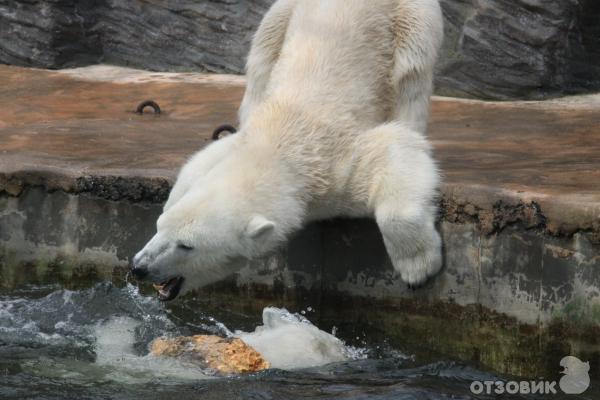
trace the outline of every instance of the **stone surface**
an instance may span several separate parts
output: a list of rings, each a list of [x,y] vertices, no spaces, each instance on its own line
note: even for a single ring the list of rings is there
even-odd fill
[[[226,1],[162,0],[93,1],[53,0],[0,0],[0,62],[17,65],[56,68],[94,64],[102,62],[154,70],[185,70],[242,73],[250,39],[262,16],[274,0],[230,0]],[[438,68],[437,89],[440,94],[491,99],[540,98],[566,93],[582,93],[600,89],[600,33],[597,22],[600,17],[600,5],[594,0],[441,0],[446,22],[446,41]]]
[[[0,80],[6,83],[0,97],[6,105],[0,110],[0,189],[17,195],[24,187],[34,185],[76,193],[88,193],[108,199],[159,202],[164,201],[178,169],[187,157],[207,143],[214,127],[224,123],[236,124],[236,110],[243,92],[243,80],[225,76],[189,74],[157,74],[103,67],[95,67],[59,72],[0,66]],[[596,95],[585,98],[545,102],[489,103],[438,98],[433,101],[430,134],[444,177],[441,202],[444,220],[456,222],[476,222],[485,233],[492,233],[514,224],[543,229],[549,234],[570,236],[578,232],[589,232],[596,243],[600,242],[600,115],[597,111],[600,101]],[[164,110],[159,117],[150,114],[138,115],[133,112],[139,102],[152,97]]]
[[[270,367],[268,362],[254,349],[238,338],[226,338],[210,335],[196,335],[191,337],[159,338],[154,340],[151,345],[151,354],[158,357],[185,357],[222,374],[238,374],[262,371]]]
[[[229,0],[225,1],[163,0],[154,1],[134,0],[121,1],[115,0],[90,1],[56,0],[47,1],[33,0],[0,0],[0,61],[9,64],[53,68],[103,62],[127,65],[157,70],[187,70],[242,72],[249,41],[260,20],[272,2],[271,0]]]
[[[429,350],[461,359],[478,361],[501,372],[536,376],[556,369],[558,355],[579,354],[586,359],[596,358],[600,324],[600,223],[599,95],[542,102],[487,103],[443,98],[434,98],[430,135],[444,176],[439,227],[443,238],[445,266],[441,274],[418,291],[409,290],[399,279],[395,279],[376,224],[370,220],[336,220],[310,224],[274,253],[248,264],[238,275],[202,290],[197,298],[254,315],[273,303],[297,311],[312,307],[311,319],[322,329],[338,328],[358,338],[368,329],[370,338],[378,336],[409,352],[423,350],[423,337]],[[103,67],[57,72],[2,67],[0,73],[6,89],[0,92],[0,211],[0,291],[24,287],[27,283],[58,284],[70,288],[108,279],[123,285],[128,261],[155,232],[155,223],[179,166],[192,152],[206,144],[213,127],[224,122],[235,124],[235,111],[243,90],[243,80],[227,76],[187,74],[159,74]],[[133,114],[137,102],[153,97],[165,111],[161,116]]]
[[[503,99],[526,98],[537,99],[564,94],[582,93],[600,89],[600,29],[597,22],[600,18],[600,3],[594,0],[441,0],[446,22],[446,39],[437,72],[437,86],[439,94],[489,99]]]

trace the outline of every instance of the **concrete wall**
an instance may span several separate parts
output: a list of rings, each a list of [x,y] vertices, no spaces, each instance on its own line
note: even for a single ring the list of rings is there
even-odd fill
[[[600,329],[600,250],[583,232],[568,238],[552,238],[540,230],[514,225],[489,235],[473,223],[450,222],[441,218],[440,227],[444,241],[445,268],[441,274],[421,289],[412,292],[401,280],[391,278],[392,269],[375,223],[367,220],[336,220],[312,224],[294,237],[288,245],[266,258],[250,263],[236,276],[200,291],[198,296],[249,312],[257,312],[268,304],[286,305],[293,309],[312,307],[318,313],[314,317],[323,326],[352,326],[356,329],[368,329],[409,350],[422,351],[425,337],[431,350],[462,359],[475,359],[503,373],[538,374],[547,366],[556,367],[548,348],[560,348],[562,355],[582,351],[587,358],[592,347],[580,344],[598,340]],[[11,290],[27,283],[59,283],[74,287],[104,280],[123,279],[129,258],[154,234],[154,225],[162,204],[149,202],[114,201],[87,194],[69,194],[59,190],[51,192],[39,187],[28,187],[17,197],[4,194],[0,197],[0,269],[2,290]]]

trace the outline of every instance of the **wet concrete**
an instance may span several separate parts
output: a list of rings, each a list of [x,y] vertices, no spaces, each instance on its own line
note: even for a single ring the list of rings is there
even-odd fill
[[[249,264],[237,276],[201,292],[208,300],[249,311],[271,304],[316,308],[323,324],[364,322],[391,340],[409,344],[428,336],[431,349],[463,359],[474,359],[503,372],[530,373],[544,369],[531,360],[553,349],[595,357],[600,319],[600,97],[592,96],[544,102],[488,103],[438,98],[433,101],[430,134],[445,179],[441,191],[439,226],[444,240],[445,267],[441,275],[417,292],[409,291],[402,282],[391,278],[391,267],[375,223],[367,220],[335,220],[310,225],[274,254]],[[160,74],[101,67],[71,71],[51,72],[1,66],[0,121],[0,289],[17,288],[35,276],[38,282],[72,285],[84,279],[121,279],[129,258],[154,234],[154,224],[180,164],[192,153],[207,143],[213,128],[223,123],[236,124],[236,109],[243,92],[243,81],[235,77],[188,74]],[[140,100],[155,99],[164,111],[160,116],[133,113]],[[453,324],[443,324],[445,314],[455,320]],[[521,354],[536,343],[535,352]]]

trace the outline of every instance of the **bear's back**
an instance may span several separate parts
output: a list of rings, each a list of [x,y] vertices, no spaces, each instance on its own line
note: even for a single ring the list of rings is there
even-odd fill
[[[306,103],[317,105],[323,111],[340,117],[346,113],[363,121],[382,122],[389,113],[393,94],[390,78],[394,57],[393,11],[397,4],[398,0],[378,0],[374,1],[354,0],[303,0],[298,3],[291,19],[280,58],[273,71],[270,90],[289,94]]]

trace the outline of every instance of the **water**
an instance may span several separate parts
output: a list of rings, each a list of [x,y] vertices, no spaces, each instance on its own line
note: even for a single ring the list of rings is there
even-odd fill
[[[360,348],[345,345],[341,340],[319,330],[301,315],[293,315],[277,309],[267,309],[264,316],[265,326],[260,326],[260,316],[248,316],[222,310],[211,310],[190,299],[166,305],[140,293],[134,286],[117,287],[109,283],[101,283],[91,288],[71,291],[55,286],[31,285],[0,295],[0,399],[174,399],[268,399],[449,399],[496,398],[470,395],[469,385],[474,380],[497,380],[494,376],[467,365],[446,360],[423,363],[394,349],[365,341],[365,346]],[[219,377],[194,365],[174,359],[156,358],[148,354],[148,344],[156,337],[198,334],[202,333],[226,336],[239,335],[263,354],[276,368],[256,374],[233,377]]]

